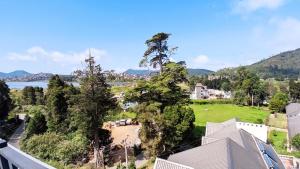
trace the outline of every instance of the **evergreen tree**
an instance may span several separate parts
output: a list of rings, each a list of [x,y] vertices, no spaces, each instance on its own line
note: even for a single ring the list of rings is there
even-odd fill
[[[169,58],[177,48],[177,47],[169,49],[168,42],[167,44],[168,39],[171,34],[169,34],[161,32],[156,34],[145,42],[148,48],[145,52],[143,56],[143,58],[140,62],[140,66],[144,66],[148,64],[148,63],[155,68],[157,68],[157,66],[159,66],[161,73],[163,70],[163,65],[169,62],[170,58]]]
[[[80,87],[81,91],[78,105],[79,105],[81,110],[78,116],[82,118],[82,122],[85,123],[79,126],[84,127],[85,132],[92,141],[94,150],[94,156],[96,160],[96,167],[100,167],[100,156],[99,152],[100,148],[100,142],[99,131],[102,125],[105,116],[107,115],[108,111],[116,107],[116,101],[113,97],[110,87],[106,82],[106,78],[101,69],[100,65],[96,65],[94,58],[90,54],[89,57],[85,60],[86,64],[86,68],[80,72],[80,70],[76,72],[77,75],[80,80]]]
[[[12,101],[9,94],[10,92],[10,90],[8,86],[5,82],[5,81],[0,80],[0,120],[5,119],[7,117],[10,110],[12,106]]]
[[[189,102],[189,96],[187,91],[179,87],[178,84],[187,81],[187,72],[185,67],[179,64],[170,62],[164,66],[163,72],[161,74],[154,76],[148,81],[142,81],[138,83],[137,87],[127,92],[125,99],[129,102],[138,102],[137,111],[139,120],[142,124],[142,128],[140,134],[143,145],[147,150],[150,155],[160,155],[166,153],[170,153],[173,148],[180,143],[190,135],[193,128],[193,123],[195,119],[192,109],[186,107]]]
[[[42,87],[36,87],[34,88],[35,98],[35,104],[38,105],[44,105],[44,92]]]
[[[30,86],[25,86],[23,90],[22,91],[22,96],[23,104],[28,105],[35,105],[36,103],[36,98],[35,91],[34,87]]]
[[[58,75],[54,75],[49,81],[48,88],[46,96],[47,99],[46,104],[48,110],[46,118],[47,120],[47,126],[49,131],[60,132],[65,132],[67,128],[68,124],[67,125],[66,120],[68,116],[67,108],[68,108],[67,100],[65,97],[64,89],[67,85],[60,79]]]

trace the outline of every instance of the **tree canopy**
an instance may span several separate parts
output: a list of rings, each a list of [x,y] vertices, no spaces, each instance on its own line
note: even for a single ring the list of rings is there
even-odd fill
[[[0,80],[0,120],[3,119],[5,119],[8,115],[8,114],[11,109],[12,105],[12,101],[9,94],[10,92],[10,90],[8,86],[5,82],[5,81]]]
[[[162,32],[160,33],[158,33],[152,36],[152,38],[148,39],[145,43],[147,46],[148,47],[143,56],[143,58],[140,62],[140,66],[145,66],[149,64],[155,68],[157,68],[157,65],[160,69],[160,71],[163,71],[163,65],[169,62],[170,61],[170,57],[177,48],[177,47],[169,49],[168,42],[168,38],[169,38],[171,34],[170,34]]]

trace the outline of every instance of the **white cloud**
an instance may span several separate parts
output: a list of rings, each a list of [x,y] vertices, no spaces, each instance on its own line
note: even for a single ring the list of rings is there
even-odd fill
[[[270,21],[262,25],[258,26],[255,27],[252,32],[252,42],[254,46],[258,46],[259,48],[263,48],[274,52],[271,54],[277,54],[278,52],[282,52],[288,50],[295,49],[300,47],[300,20],[296,18],[290,17],[286,17],[288,18],[273,18],[269,20]]]
[[[285,0],[234,0],[234,3],[233,10],[238,13],[247,13],[255,11],[261,9],[275,9],[283,5]]]
[[[8,58],[11,60],[18,61],[36,61],[40,60],[42,61],[53,62],[63,64],[79,64],[84,61],[84,59],[88,57],[89,53],[90,50],[92,55],[96,59],[94,60],[98,61],[104,57],[107,56],[107,52],[105,50],[93,48],[87,49],[83,51],[79,52],[68,52],[54,51],[46,50],[41,47],[37,46],[27,49],[25,52],[21,53],[17,53],[13,52],[8,54]]]
[[[209,60],[207,56],[205,55],[198,55],[200,56],[196,56],[193,60],[196,64],[204,64],[208,62]]]

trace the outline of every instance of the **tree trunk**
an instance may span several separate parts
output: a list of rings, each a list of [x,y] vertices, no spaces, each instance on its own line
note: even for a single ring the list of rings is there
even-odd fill
[[[100,159],[100,155],[99,148],[100,150],[99,143],[99,136],[97,131],[94,136],[94,142],[93,146],[94,150],[94,157],[96,161],[95,162],[95,166],[96,168],[100,168],[101,167],[103,163],[101,157]]]
[[[254,97],[252,93],[251,99],[252,103],[252,108],[254,105]]]

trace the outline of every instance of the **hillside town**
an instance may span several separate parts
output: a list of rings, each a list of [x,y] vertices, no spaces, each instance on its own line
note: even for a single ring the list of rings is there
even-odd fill
[[[294,0],[266,0],[170,1],[135,1],[121,0],[101,1],[97,0],[75,1],[55,1],[51,0],[37,1],[14,1],[2,0],[0,4],[0,15],[1,21],[0,38],[0,169],[300,169],[300,15],[299,11],[300,1]]]

